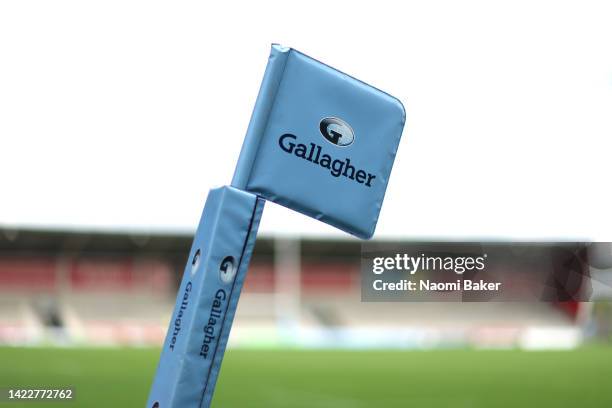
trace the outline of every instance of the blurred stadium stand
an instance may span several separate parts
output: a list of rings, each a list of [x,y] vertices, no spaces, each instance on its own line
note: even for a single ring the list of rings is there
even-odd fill
[[[513,303],[361,303],[359,267],[360,242],[356,240],[275,239],[260,237],[257,243],[230,340],[232,346],[255,347],[297,346],[302,347],[411,348],[460,347],[574,347],[582,341],[584,323],[581,304]],[[125,233],[25,230],[0,230],[0,344],[139,345],[159,345],[163,340],[192,238],[189,234],[142,235]]]

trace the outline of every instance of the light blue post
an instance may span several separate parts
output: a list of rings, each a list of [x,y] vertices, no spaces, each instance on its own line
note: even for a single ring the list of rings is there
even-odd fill
[[[405,120],[405,111],[398,100],[383,92],[292,49],[273,44],[266,70],[231,185],[210,191],[191,249],[146,408],[206,408],[210,406],[241,290],[245,278],[265,200],[272,201],[327,223],[361,238],[370,238],[374,232]]]

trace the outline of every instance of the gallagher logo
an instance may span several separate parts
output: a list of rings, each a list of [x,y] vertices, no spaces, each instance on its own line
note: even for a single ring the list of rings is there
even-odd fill
[[[347,157],[344,159],[335,158],[331,155],[323,151],[324,147],[314,142],[300,143],[298,136],[290,133],[285,133],[279,137],[278,142],[280,149],[286,153],[311,163],[327,170],[333,177],[337,178],[341,176],[368,187],[372,187],[372,183],[376,178],[376,174],[373,174],[364,169],[359,168]],[[327,141],[337,146],[342,147],[348,146],[354,142],[355,136],[350,126],[342,120],[334,117],[327,117],[320,121],[320,131]]]
[[[351,145],[355,139],[354,133],[351,127],[344,121],[335,117],[327,117],[321,120],[319,129],[324,138],[331,143],[338,146],[343,147]]]

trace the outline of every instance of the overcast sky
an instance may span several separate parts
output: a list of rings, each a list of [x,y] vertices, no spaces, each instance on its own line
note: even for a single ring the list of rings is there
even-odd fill
[[[291,46],[394,95],[403,101],[407,111],[407,122],[378,225],[376,237],[406,237],[561,239],[582,238],[612,240],[612,141],[612,10],[605,3],[512,1],[502,5],[483,2],[310,1],[299,6],[292,2],[172,2],[109,0],[101,2],[65,1],[2,1],[0,9],[0,225],[40,227],[151,231],[193,231],[210,187],[229,184],[265,68],[271,41]],[[261,232],[344,236],[332,228],[269,203],[261,227]]]

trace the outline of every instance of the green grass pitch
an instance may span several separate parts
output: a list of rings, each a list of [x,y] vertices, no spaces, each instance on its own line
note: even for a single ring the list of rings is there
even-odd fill
[[[318,408],[407,407],[512,407],[572,407],[612,407],[612,347],[598,346],[563,352],[481,351],[459,350],[437,351],[310,351],[288,350],[230,350],[226,356],[213,404],[214,408],[235,407],[285,408],[290,407]],[[143,407],[157,362],[159,349],[86,349],[0,348],[0,388],[19,387],[72,386],[75,390],[75,400],[70,403],[0,403],[1,407]]]

